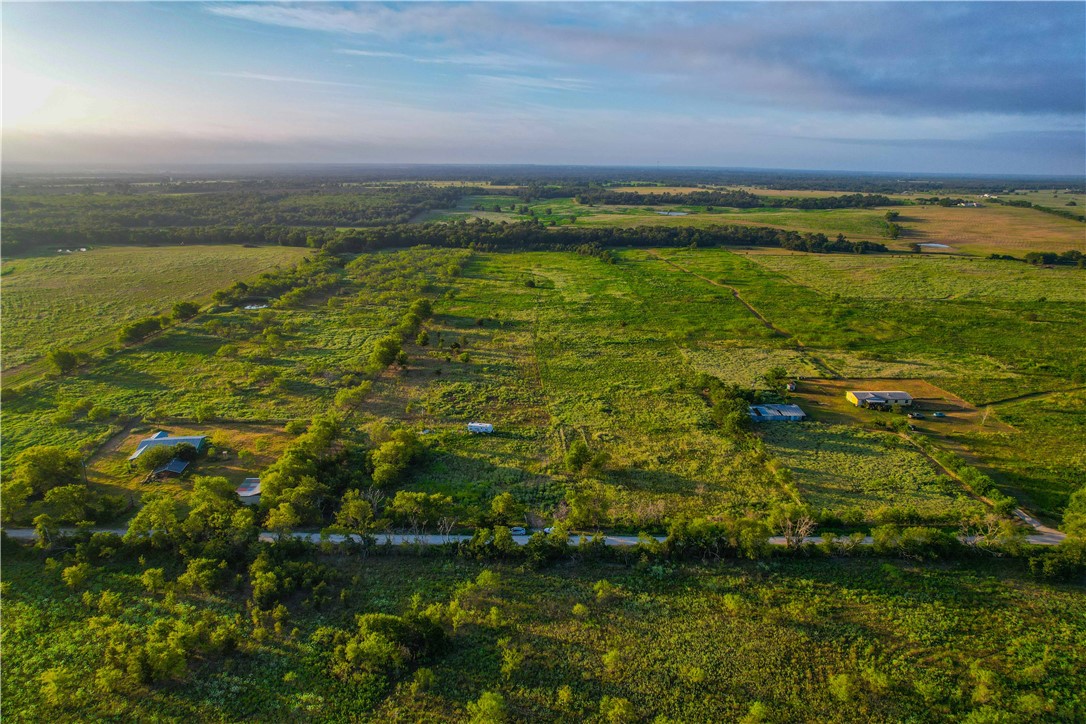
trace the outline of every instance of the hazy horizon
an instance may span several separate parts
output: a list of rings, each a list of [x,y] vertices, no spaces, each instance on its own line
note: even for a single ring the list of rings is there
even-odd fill
[[[529,3],[282,4],[258,3],[138,3],[4,4],[3,155],[5,169],[94,167],[138,169],[215,164],[286,166],[335,164],[600,166],[740,169],[950,175],[1081,176],[1086,166],[1086,5],[1079,3]]]

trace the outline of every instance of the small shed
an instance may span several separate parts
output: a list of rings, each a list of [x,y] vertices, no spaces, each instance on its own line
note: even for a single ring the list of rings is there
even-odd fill
[[[798,405],[792,404],[762,404],[749,406],[749,412],[751,419],[755,422],[780,421],[801,421],[806,419],[806,415]]]
[[[190,462],[175,457],[164,465],[157,468],[153,471],[153,475],[162,475],[168,477],[177,477],[184,473]]]
[[[241,485],[236,488],[236,492],[239,497],[240,502],[244,505],[256,505],[260,503],[261,487],[260,478],[246,478]]]
[[[494,429],[493,425],[489,423],[469,422],[467,428],[470,433],[477,434],[489,434],[493,433]]]

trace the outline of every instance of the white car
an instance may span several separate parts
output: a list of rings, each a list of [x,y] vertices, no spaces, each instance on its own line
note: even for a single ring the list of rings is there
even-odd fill
[[[515,526],[510,528],[510,533],[513,535],[525,535],[527,532],[525,528],[520,526]]]

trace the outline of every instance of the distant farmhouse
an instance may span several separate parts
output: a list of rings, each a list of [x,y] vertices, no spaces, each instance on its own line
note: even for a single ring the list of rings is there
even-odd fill
[[[806,415],[798,405],[792,404],[762,404],[749,406],[749,415],[754,422],[780,421],[801,421],[806,419]]]
[[[187,436],[171,437],[166,431],[159,431],[150,437],[145,439],[140,442],[136,450],[127,460],[133,461],[140,457],[145,451],[153,447],[162,446],[174,446],[183,443],[187,443],[193,445],[199,453],[206,452],[208,436]]]
[[[903,391],[848,391],[845,398],[858,407],[877,408],[881,407],[888,408],[895,408],[912,406],[913,400],[911,395]]]
[[[182,443],[187,443],[193,446],[198,454],[206,451],[208,444],[208,436],[187,436],[171,437],[166,431],[158,431],[149,438],[142,440],[137,447],[136,451],[127,459],[134,462],[147,450],[155,447],[166,446],[172,447]],[[172,460],[152,471],[152,475],[180,476],[189,465],[189,461],[174,457]]]

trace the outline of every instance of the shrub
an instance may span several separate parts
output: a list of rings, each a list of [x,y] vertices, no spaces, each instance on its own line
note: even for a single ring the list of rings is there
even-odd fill
[[[173,307],[172,314],[173,319],[178,321],[190,319],[199,313],[200,309],[199,305],[190,301],[177,302]]]
[[[470,724],[503,724],[507,719],[507,715],[505,699],[498,692],[484,692],[479,699],[466,705]]]
[[[48,353],[47,358],[49,362],[58,373],[64,374],[73,370],[78,366],[78,357],[74,351],[67,349],[55,349]]]

